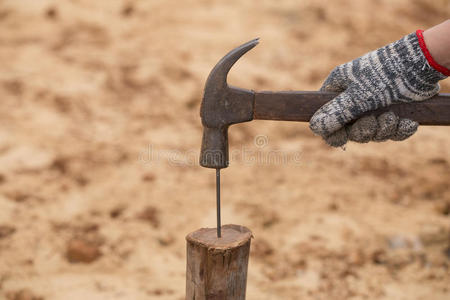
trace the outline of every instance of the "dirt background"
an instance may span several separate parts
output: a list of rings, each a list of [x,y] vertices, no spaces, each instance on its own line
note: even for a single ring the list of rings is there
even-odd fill
[[[202,130],[198,112],[204,81],[214,64],[231,48],[258,36],[262,43],[239,61],[230,74],[230,83],[244,87],[267,90],[316,90],[332,68],[420,28],[426,29],[450,16],[449,0],[306,1],[236,0],[218,1],[200,0],[98,1],[2,0],[0,8],[0,299],[86,299],[184,299],[185,278],[185,235],[201,227],[215,227],[214,171],[196,165]],[[406,142],[346,146],[346,150],[331,149],[309,131],[307,124],[256,121],[230,128],[232,166],[223,171],[223,221],[248,226],[254,233],[248,280],[248,299],[450,299],[450,128],[422,127],[415,136]],[[442,91],[450,92],[450,81],[442,81]]]

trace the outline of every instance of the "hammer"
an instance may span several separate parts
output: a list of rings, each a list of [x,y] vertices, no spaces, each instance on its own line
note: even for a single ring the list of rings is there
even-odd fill
[[[208,76],[205,86],[200,112],[203,128],[203,134],[200,158],[200,166],[216,169],[217,217],[217,235],[221,237],[220,226],[220,169],[227,167],[229,163],[228,138],[228,127],[233,124],[247,122],[253,119],[308,122],[315,112],[326,103],[336,97],[338,93],[312,91],[263,91],[259,92],[227,85],[227,74],[238,59],[258,44],[259,39],[254,39],[232,50],[217,63]],[[439,94],[426,101],[409,103],[394,104],[390,106],[366,113],[366,115],[372,114],[376,116],[388,111],[392,111],[400,117],[412,119],[423,125],[450,125],[450,94]]]

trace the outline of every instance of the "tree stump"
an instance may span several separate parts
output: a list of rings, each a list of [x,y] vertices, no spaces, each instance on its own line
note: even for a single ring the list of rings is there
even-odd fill
[[[216,228],[202,228],[187,235],[187,261],[186,284],[186,300],[245,300],[248,264],[250,245],[252,234],[250,230],[243,226],[229,224],[222,227],[222,237],[218,239]]]

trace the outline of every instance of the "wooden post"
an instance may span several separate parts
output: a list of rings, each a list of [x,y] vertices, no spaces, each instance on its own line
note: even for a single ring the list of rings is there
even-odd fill
[[[245,300],[247,275],[248,264],[250,245],[252,234],[250,230],[243,226],[235,225],[224,225],[222,228],[222,238],[217,238],[216,228],[202,228],[187,235],[187,261],[186,284],[186,300]]]

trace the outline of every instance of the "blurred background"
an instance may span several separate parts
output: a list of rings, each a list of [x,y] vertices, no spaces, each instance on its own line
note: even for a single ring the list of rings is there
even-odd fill
[[[201,227],[215,227],[215,171],[197,166],[202,131],[199,109],[204,81],[215,63],[231,49],[257,36],[262,42],[238,62],[229,75],[230,84],[261,90],[317,90],[333,66],[349,61],[418,29],[426,29],[450,17],[450,0],[307,1],[281,0],[150,0],[146,1],[116,0],[1,0],[0,11],[0,299],[17,300],[86,299],[185,299],[185,235]],[[230,128],[232,166],[222,171],[223,222],[247,226],[254,232],[248,278],[247,299],[450,299],[450,127],[422,127],[409,141],[362,145],[348,144],[345,150],[331,148],[311,133],[306,124],[283,122],[255,121]],[[442,92],[450,92],[450,81],[442,81]]]

